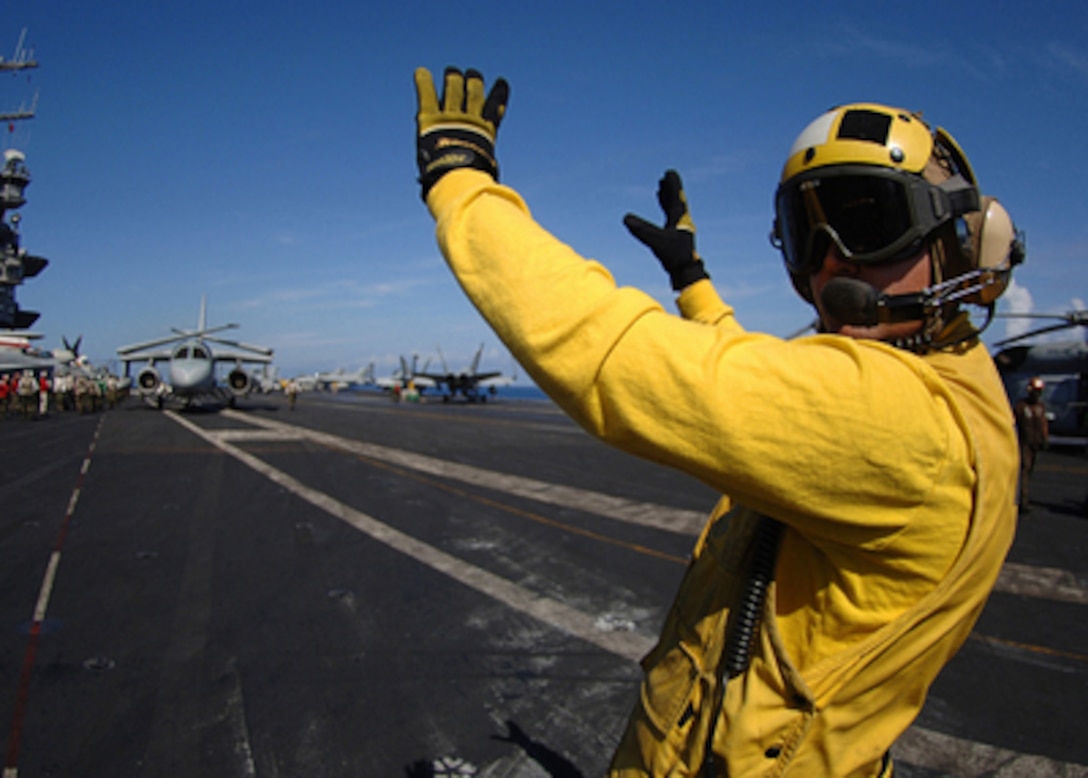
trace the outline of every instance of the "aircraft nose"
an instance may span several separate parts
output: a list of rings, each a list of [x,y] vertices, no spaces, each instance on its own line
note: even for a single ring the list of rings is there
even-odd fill
[[[211,380],[211,364],[199,361],[189,361],[181,362],[175,361],[171,366],[170,371],[171,383],[175,389],[196,389],[205,385]]]

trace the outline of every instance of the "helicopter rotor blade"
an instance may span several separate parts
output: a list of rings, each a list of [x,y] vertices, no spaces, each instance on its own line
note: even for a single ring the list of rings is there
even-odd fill
[[[1060,314],[1032,313],[999,313],[995,314],[995,318],[1013,318],[1046,319],[1057,320],[1063,322],[1068,326],[1081,326],[1088,325],[1088,310],[1074,310]]]
[[[1011,318],[1034,319],[1055,319],[1065,321],[1067,316],[1060,314],[1021,313],[996,313],[994,318]]]
[[[1010,337],[994,343],[994,347],[999,347],[1045,333],[1066,329],[1080,325],[1063,322],[1058,324],[1032,330],[1022,334]]]

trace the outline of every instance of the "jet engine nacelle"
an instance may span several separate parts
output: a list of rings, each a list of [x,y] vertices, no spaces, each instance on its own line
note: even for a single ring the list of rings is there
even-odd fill
[[[158,370],[153,367],[149,366],[142,369],[138,374],[136,380],[137,387],[142,393],[149,394],[156,392],[161,384],[162,380]]]
[[[243,369],[235,367],[227,376],[227,384],[230,391],[234,396],[239,397],[248,395],[252,388],[253,384],[250,374]]]

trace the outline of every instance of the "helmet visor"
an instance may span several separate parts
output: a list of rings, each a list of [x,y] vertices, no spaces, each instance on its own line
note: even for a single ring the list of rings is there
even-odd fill
[[[795,273],[816,273],[823,261],[830,240],[843,258],[852,262],[879,263],[906,258],[920,251],[925,237],[951,216],[944,193],[920,177],[870,166],[838,166],[800,175],[780,186],[776,198],[776,214],[781,247],[788,267]]]

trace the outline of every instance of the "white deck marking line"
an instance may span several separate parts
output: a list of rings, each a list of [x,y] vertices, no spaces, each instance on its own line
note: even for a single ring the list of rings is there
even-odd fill
[[[394,448],[353,440],[276,421],[223,409],[221,415],[267,429],[303,436],[313,442],[333,448],[395,464],[424,473],[479,486],[544,503],[595,514],[611,519],[685,535],[698,536],[706,521],[707,513],[636,501],[573,487],[548,483],[530,478],[500,473]]]
[[[166,414],[213,445],[310,503],[408,556],[523,613],[590,642],[618,656],[637,662],[655,644],[653,639],[634,633],[603,633],[595,628],[592,617],[556,601],[538,596],[488,572],[465,563],[306,486],[226,441],[222,432],[206,432],[171,411]],[[980,765],[1000,765],[1002,778],[1088,778],[1088,768],[1072,763],[1064,763],[1041,756],[1020,753],[939,733],[914,725],[893,746],[893,754],[902,762],[929,769],[943,769],[966,775],[990,774],[985,769],[962,773],[965,768]],[[344,450],[354,450],[336,437],[293,427],[306,438]],[[397,463],[411,468],[411,462],[430,458],[377,446],[368,446],[368,455],[378,458],[373,451],[397,453]],[[260,420],[268,429],[292,426]],[[238,414],[244,421],[257,421]],[[488,482],[489,488],[499,488]]]
[[[1032,597],[1079,604],[1088,604],[1088,589],[1081,587],[1072,572],[1054,568],[1049,568],[1006,562],[999,576],[995,590]]]
[[[78,486],[72,491],[66,511],[67,516],[73,515],[80,495],[80,487]],[[85,475],[88,469],[84,468],[81,471],[81,475]]]
[[[17,778],[19,757],[31,684],[33,676],[39,637],[46,617],[56,578],[66,537],[79,499],[83,482],[89,470],[93,453],[100,435],[105,416],[99,419],[79,471],[75,486],[71,495],[53,548],[51,552],[35,604],[21,672],[17,684],[15,706],[8,738],[8,746],[2,778]]]
[[[913,725],[898,739],[892,750],[894,759],[911,765],[967,778],[981,776],[999,776],[1005,778],[1088,778],[1088,766],[1061,762],[1043,756],[1020,753],[987,744],[969,741]]]
[[[257,774],[256,761],[252,750],[250,733],[245,714],[245,704],[241,679],[232,660],[225,682],[230,684],[228,698],[219,720],[227,724],[233,737],[234,747],[234,755],[241,763],[238,767],[241,771],[241,778],[254,778]]]
[[[33,613],[33,623],[38,624],[44,621],[47,611],[61,557],[60,550],[53,550],[50,555],[46,570]]]
[[[305,438],[319,444],[406,467],[421,472],[484,487],[516,496],[595,514],[630,523],[697,537],[707,518],[702,513],[624,499],[577,488],[552,484],[518,476],[507,475],[393,448],[343,438],[276,421],[225,410],[221,414],[282,434]],[[1088,604],[1088,589],[1080,585],[1073,574],[1063,570],[1006,562],[995,586],[995,591],[1061,602]]]
[[[586,614],[563,603],[531,592],[483,569],[476,567],[400,531],[323,493],[311,488],[226,441],[216,431],[206,431],[170,410],[166,415],[195,434],[297,496],[373,538],[447,576],[538,620],[584,640],[625,659],[636,662],[647,653],[655,642],[653,638],[636,633],[604,632],[594,626],[599,616]]]
[[[214,432],[220,439],[230,441],[257,442],[296,441],[302,440],[303,436],[297,432],[282,430],[270,430],[225,429]]]

